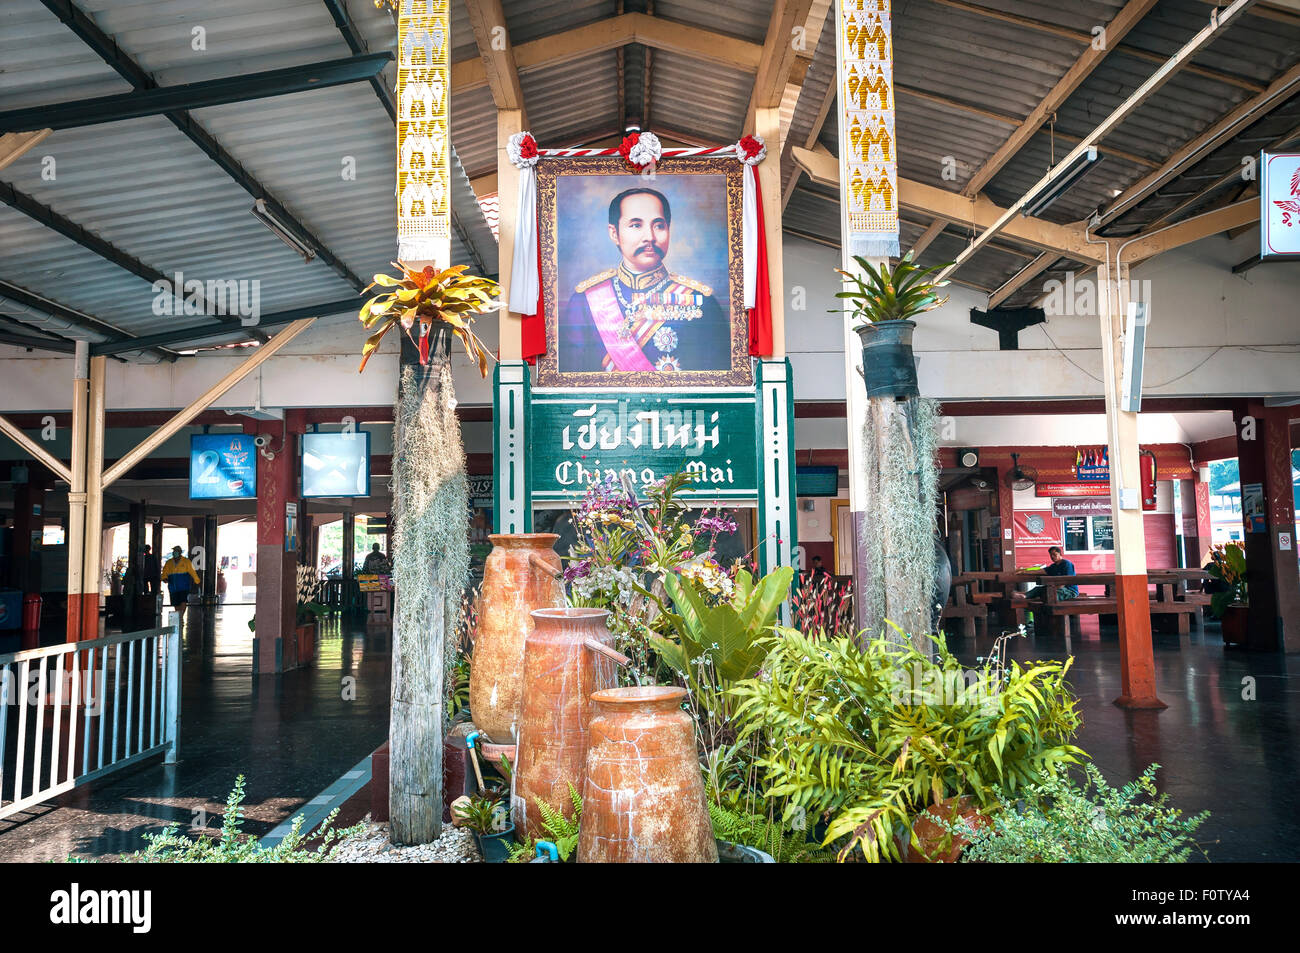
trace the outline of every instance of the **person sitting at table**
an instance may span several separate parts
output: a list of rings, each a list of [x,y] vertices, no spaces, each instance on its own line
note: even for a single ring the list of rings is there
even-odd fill
[[[1052,546],[1047,550],[1051,564],[1042,570],[1044,575],[1055,576],[1076,576],[1076,569],[1072,562],[1064,557],[1060,547]],[[1057,600],[1068,600],[1077,597],[1078,593],[1077,587],[1072,585],[1057,586]],[[1027,598],[1035,598],[1042,597],[1048,587],[1039,585],[1034,587],[1027,592]]]

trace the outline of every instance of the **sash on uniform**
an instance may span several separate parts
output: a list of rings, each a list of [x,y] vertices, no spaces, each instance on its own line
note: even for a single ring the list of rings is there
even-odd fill
[[[626,322],[616,299],[612,283],[614,279],[609,278],[587,290],[585,295],[594,323],[609,356],[613,362],[613,369],[620,371],[654,371],[654,367],[633,338],[621,336]]]

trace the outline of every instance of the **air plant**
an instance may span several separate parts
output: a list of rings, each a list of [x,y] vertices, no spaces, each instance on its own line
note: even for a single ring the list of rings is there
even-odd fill
[[[892,270],[884,263],[878,268],[863,256],[853,256],[863,274],[856,274],[840,269],[834,269],[855,289],[837,292],[836,297],[851,300],[853,308],[835,309],[829,313],[849,313],[863,322],[853,329],[858,331],[874,322],[906,320],[941,306],[949,299],[947,295],[940,297],[935,291],[947,285],[947,281],[932,282],[926,279],[949,266],[951,262],[922,269],[913,264],[913,254],[910,250]]]
[[[377,286],[391,289],[369,299],[360,309],[359,318],[367,329],[378,327],[365,342],[359,372],[363,368],[389,331],[400,326],[419,349],[421,364],[428,364],[430,335],[435,330],[453,333],[460,338],[468,354],[476,359],[482,376],[486,376],[489,357],[487,349],[471,329],[475,316],[499,310],[500,286],[491,279],[463,274],[468,266],[458,264],[440,271],[430,265],[419,272],[399,262],[393,262],[402,275],[376,274],[364,293]],[[418,323],[418,338],[413,332]]]

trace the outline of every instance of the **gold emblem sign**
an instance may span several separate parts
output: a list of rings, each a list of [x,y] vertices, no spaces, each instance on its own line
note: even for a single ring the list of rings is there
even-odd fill
[[[850,253],[878,257],[898,254],[897,161],[892,73],[892,39],[890,0],[840,0],[837,39],[839,46],[839,96],[841,143],[841,200],[845,206]]]
[[[398,0],[398,58],[397,185],[399,258],[406,262],[430,261],[446,267],[450,253],[450,181],[449,144],[450,44],[449,0]]]

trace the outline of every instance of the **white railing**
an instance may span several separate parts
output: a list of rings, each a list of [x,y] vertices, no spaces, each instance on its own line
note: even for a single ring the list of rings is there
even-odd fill
[[[181,658],[179,626],[172,626],[0,655],[0,819],[9,816],[112,772],[162,753],[166,764],[176,762],[178,748]]]

